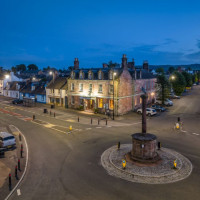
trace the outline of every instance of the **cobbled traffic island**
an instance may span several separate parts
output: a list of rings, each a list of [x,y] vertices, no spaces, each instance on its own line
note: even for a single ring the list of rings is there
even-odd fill
[[[186,178],[191,174],[192,170],[192,165],[190,161],[185,157],[179,153],[171,149],[165,148],[158,150],[161,161],[154,165],[141,165],[126,159],[129,152],[131,152],[132,144],[122,144],[119,150],[114,146],[104,151],[101,157],[101,161],[102,165],[110,175],[129,181],[133,182],[151,184],[163,184],[176,182],[182,180]],[[123,158],[127,160],[126,167],[124,170],[122,167],[122,162]],[[174,168],[174,160],[178,161],[177,162],[177,169]]]

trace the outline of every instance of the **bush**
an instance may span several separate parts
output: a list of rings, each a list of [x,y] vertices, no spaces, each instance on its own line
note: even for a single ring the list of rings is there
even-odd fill
[[[76,109],[82,111],[84,110],[84,106],[82,105],[80,105],[79,108]]]
[[[94,108],[94,113],[99,113],[99,109],[97,107],[95,110]]]

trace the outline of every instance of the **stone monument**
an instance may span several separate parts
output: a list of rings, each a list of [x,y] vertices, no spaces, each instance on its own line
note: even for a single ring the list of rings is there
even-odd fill
[[[147,98],[146,93],[142,95],[141,94],[142,102],[142,131],[143,132],[139,133],[132,134],[132,143],[131,158],[132,160],[146,163],[147,162],[155,162],[159,160],[160,160],[160,158],[156,150],[157,148],[157,138],[155,135],[148,133],[146,133],[146,100]]]

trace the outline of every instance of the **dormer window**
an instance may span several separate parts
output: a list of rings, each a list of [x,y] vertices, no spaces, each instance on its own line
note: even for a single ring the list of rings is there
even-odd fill
[[[91,70],[88,74],[88,79],[92,79],[92,73]]]
[[[113,78],[113,74],[112,70],[109,74],[109,79],[112,80]]]
[[[74,79],[75,75],[75,73],[73,71],[71,74],[71,78]]]
[[[82,79],[83,79],[83,72],[81,71],[79,75],[79,78]]]
[[[98,79],[101,80],[102,78],[102,72],[100,71],[98,75]]]

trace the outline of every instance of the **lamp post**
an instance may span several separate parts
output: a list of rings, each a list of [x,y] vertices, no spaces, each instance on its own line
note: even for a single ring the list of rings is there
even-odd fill
[[[172,91],[172,81],[175,80],[175,76],[173,74],[171,77],[171,93]]]
[[[54,85],[55,75],[54,71],[50,71],[49,74],[53,76],[53,83]],[[54,92],[54,86],[53,89],[53,103],[55,108],[55,99],[54,94],[55,90]]]
[[[113,72],[113,121],[114,119],[114,113],[115,107],[114,94],[114,78],[116,74],[116,72]]]

